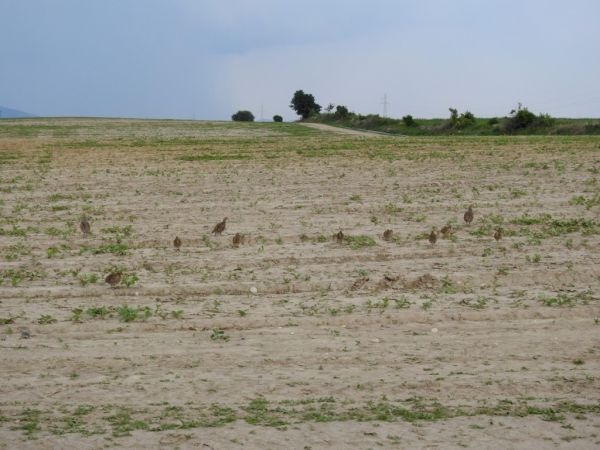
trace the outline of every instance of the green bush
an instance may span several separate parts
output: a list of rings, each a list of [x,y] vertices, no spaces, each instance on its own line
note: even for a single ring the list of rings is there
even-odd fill
[[[529,111],[525,106],[524,109],[520,103],[519,104],[516,110],[512,110],[509,117],[506,128],[509,130],[516,130],[531,127],[534,123],[536,118],[535,114]]]
[[[273,117],[273,121],[279,123],[283,122],[283,120],[282,116],[278,115],[274,115]]]
[[[231,116],[233,121],[252,122],[255,120],[254,116],[250,111],[242,110],[241,110]]]
[[[416,125],[416,123],[412,115],[406,115],[402,117],[402,119],[403,123],[408,127],[412,127]]]
[[[338,105],[334,114],[335,119],[342,119],[347,117],[351,114],[350,113],[347,107],[342,105]]]
[[[555,125],[556,120],[549,115],[541,113],[537,116],[519,103],[517,109],[511,111],[509,117],[505,120],[504,127],[507,132],[539,128],[549,128]]]
[[[449,108],[450,113],[451,113],[449,121],[449,127],[456,129],[462,129],[475,124],[476,120],[474,115],[470,111],[466,111],[459,115],[458,110],[453,108]]]
[[[586,123],[584,128],[586,133],[591,134],[596,134],[600,133],[600,123]]]
[[[553,118],[548,114],[544,114],[540,113],[536,118],[536,126],[545,127],[550,127],[554,125],[555,123],[555,119]]]

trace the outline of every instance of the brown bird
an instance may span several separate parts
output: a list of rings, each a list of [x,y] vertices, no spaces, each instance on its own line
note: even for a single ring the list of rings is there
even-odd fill
[[[109,284],[113,288],[114,288],[121,282],[122,276],[122,272],[118,271],[119,272],[112,272],[105,277],[105,282]]]
[[[469,224],[473,221],[474,217],[474,213],[472,207],[472,205],[471,204],[468,208],[468,209],[464,214],[464,221],[468,224]]]
[[[393,230],[389,229],[386,229],[383,234],[383,238],[385,241],[389,241],[392,240],[393,236]]]
[[[180,250],[182,243],[181,239],[177,236],[176,236],[173,242],[174,248],[175,246],[176,251],[180,251]]]
[[[503,232],[502,228],[497,228],[494,234],[494,237],[496,241],[500,241],[498,240],[502,239]]]
[[[452,226],[449,224],[448,224],[443,227],[442,227],[440,231],[444,239],[445,238],[446,238],[452,234]]]
[[[428,239],[431,245],[433,245],[436,243],[438,236],[437,230],[434,228],[429,235],[429,237]]]
[[[232,240],[233,246],[238,247],[239,247],[239,245],[243,243],[243,237],[240,233],[236,233],[233,238]]]
[[[340,230],[335,236],[336,239],[338,243],[342,243],[344,239],[344,233]]]
[[[222,222],[217,223],[214,228],[213,227],[212,233],[220,235],[225,230],[226,226],[227,217],[225,217]]]
[[[90,224],[87,218],[85,216],[81,218],[80,223],[80,228],[83,234],[87,236],[89,233],[90,235],[91,228]]]
[[[354,282],[350,289],[353,290],[357,290],[363,287],[369,280],[369,278],[367,277],[361,277]]]

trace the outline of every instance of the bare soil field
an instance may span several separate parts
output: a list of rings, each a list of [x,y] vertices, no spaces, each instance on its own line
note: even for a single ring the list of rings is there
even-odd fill
[[[0,120],[0,449],[56,448],[355,449],[400,448],[598,448],[600,442],[600,137],[400,138],[336,134],[292,124],[74,119]],[[108,273],[122,270],[122,283],[114,289],[103,281]],[[431,245],[427,236],[448,223],[453,230]],[[81,216],[88,216],[92,234],[84,236],[78,226]],[[210,233],[225,216],[229,219],[222,236]],[[462,215],[472,204],[474,221],[466,225]],[[236,232],[245,236],[241,246],[231,244]],[[172,245],[176,235],[183,241],[179,252]],[[493,239],[497,228],[502,228],[502,239]]]

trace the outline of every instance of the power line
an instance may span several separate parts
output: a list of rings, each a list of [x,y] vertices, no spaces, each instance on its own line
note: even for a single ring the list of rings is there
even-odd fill
[[[383,103],[383,116],[384,118],[387,117],[388,111],[388,105],[390,104],[387,99],[387,95],[388,94],[384,93],[383,100],[382,105]]]

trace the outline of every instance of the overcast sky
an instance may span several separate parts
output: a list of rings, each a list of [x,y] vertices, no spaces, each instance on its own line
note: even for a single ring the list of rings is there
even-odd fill
[[[44,116],[61,115],[227,119],[238,109],[249,109],[260,119],[262,105],[265,119],[279,113],[289,120],[296,117],[288,105],[295,89],[313,93],[320,104],[342,104],[359,113],[383,113],[383,94],[388,96],[390,116],[447,117],[449,107],[471,110],[476,116],[505,116],[519,101],[535,112],[545,112],[555,116],[600,117],[600,1],[596,0],[253,0],[0,0],[0,105]]]

